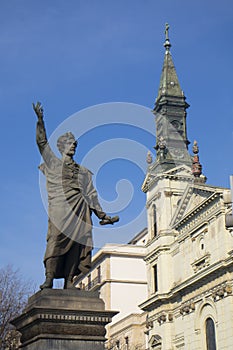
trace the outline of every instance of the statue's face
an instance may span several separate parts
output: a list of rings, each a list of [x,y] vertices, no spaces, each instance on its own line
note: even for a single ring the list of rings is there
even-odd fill
[[[63,153],[64,155],[73,156],[75,153],[77,145],[77,141],[73,139],[70,139],[66,141]]]

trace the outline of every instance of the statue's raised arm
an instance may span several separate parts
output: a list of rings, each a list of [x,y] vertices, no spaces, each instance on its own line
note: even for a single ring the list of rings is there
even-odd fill
[[[39,120],[42,119],[43,119],[43,108],[40,102],[37,102],[35,106],[34,102],[32,105],[33,105],[33,108]]]
[[[50,147],[48,141],[44,122],[43,117],[44,119],[44,111],[41,103],[38,101],[35,105],[33,102],[33,108],[38,118],[36,130],[36,141],[40,152],[47,166],[50,166],[53,161],[56,157]]]

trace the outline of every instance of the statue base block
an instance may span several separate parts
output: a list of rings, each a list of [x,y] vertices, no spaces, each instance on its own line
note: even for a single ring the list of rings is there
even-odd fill
[[[111,311],[106,311],[103,300],[99,298],[98,292],[90,292],[72,289],[45,289],[38,292],[28,299],[28,303],[22,314],[11,322],[21,334],[21,348],[25,350],[79,350],[103,350],[105,340],[105,325],[111,322],[112,318],[117,312]]]

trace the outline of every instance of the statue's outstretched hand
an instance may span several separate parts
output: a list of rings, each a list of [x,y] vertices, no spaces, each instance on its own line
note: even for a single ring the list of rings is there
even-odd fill
[[[111,225],[115,224],[114,223],[119,221],[119,216],[117,216],[111,217],[106,215],[99,223],[101,225],[113,224]]]
[[[39,119],[43,119],[43,108],[40,102],[37,102],[35,106],[34,102],[32,105],[33,105],[33,108],[38,118]]]

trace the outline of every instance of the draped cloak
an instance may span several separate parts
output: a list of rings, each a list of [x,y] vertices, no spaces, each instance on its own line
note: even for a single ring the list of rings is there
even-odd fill
[[[91,215],[93,211],[100,218],[104,217],[105,213],[103,212],[98,200],[98,196],[92,182],[92,173],[87,169],[74,162],[72,159],[67,163],[55,156],[48,143],[44,124],[43,120],[39,120],[37,124],[37,144],[44,161],[39,167],[46,177],[46,181],[48,196],[48,214],[49,218],[48,222],[47,243],[44,259],[45,267],[46,261],[50,258],[57,258],[54,278],[60,278],[67,277],[67,273],[64,266],[64,257],[71,252],[74,266],[73,269],[73,275],[77,275],[81,273],[87,273],[90,267],[91,252],[93,244],[92,239],[92,222]]]

